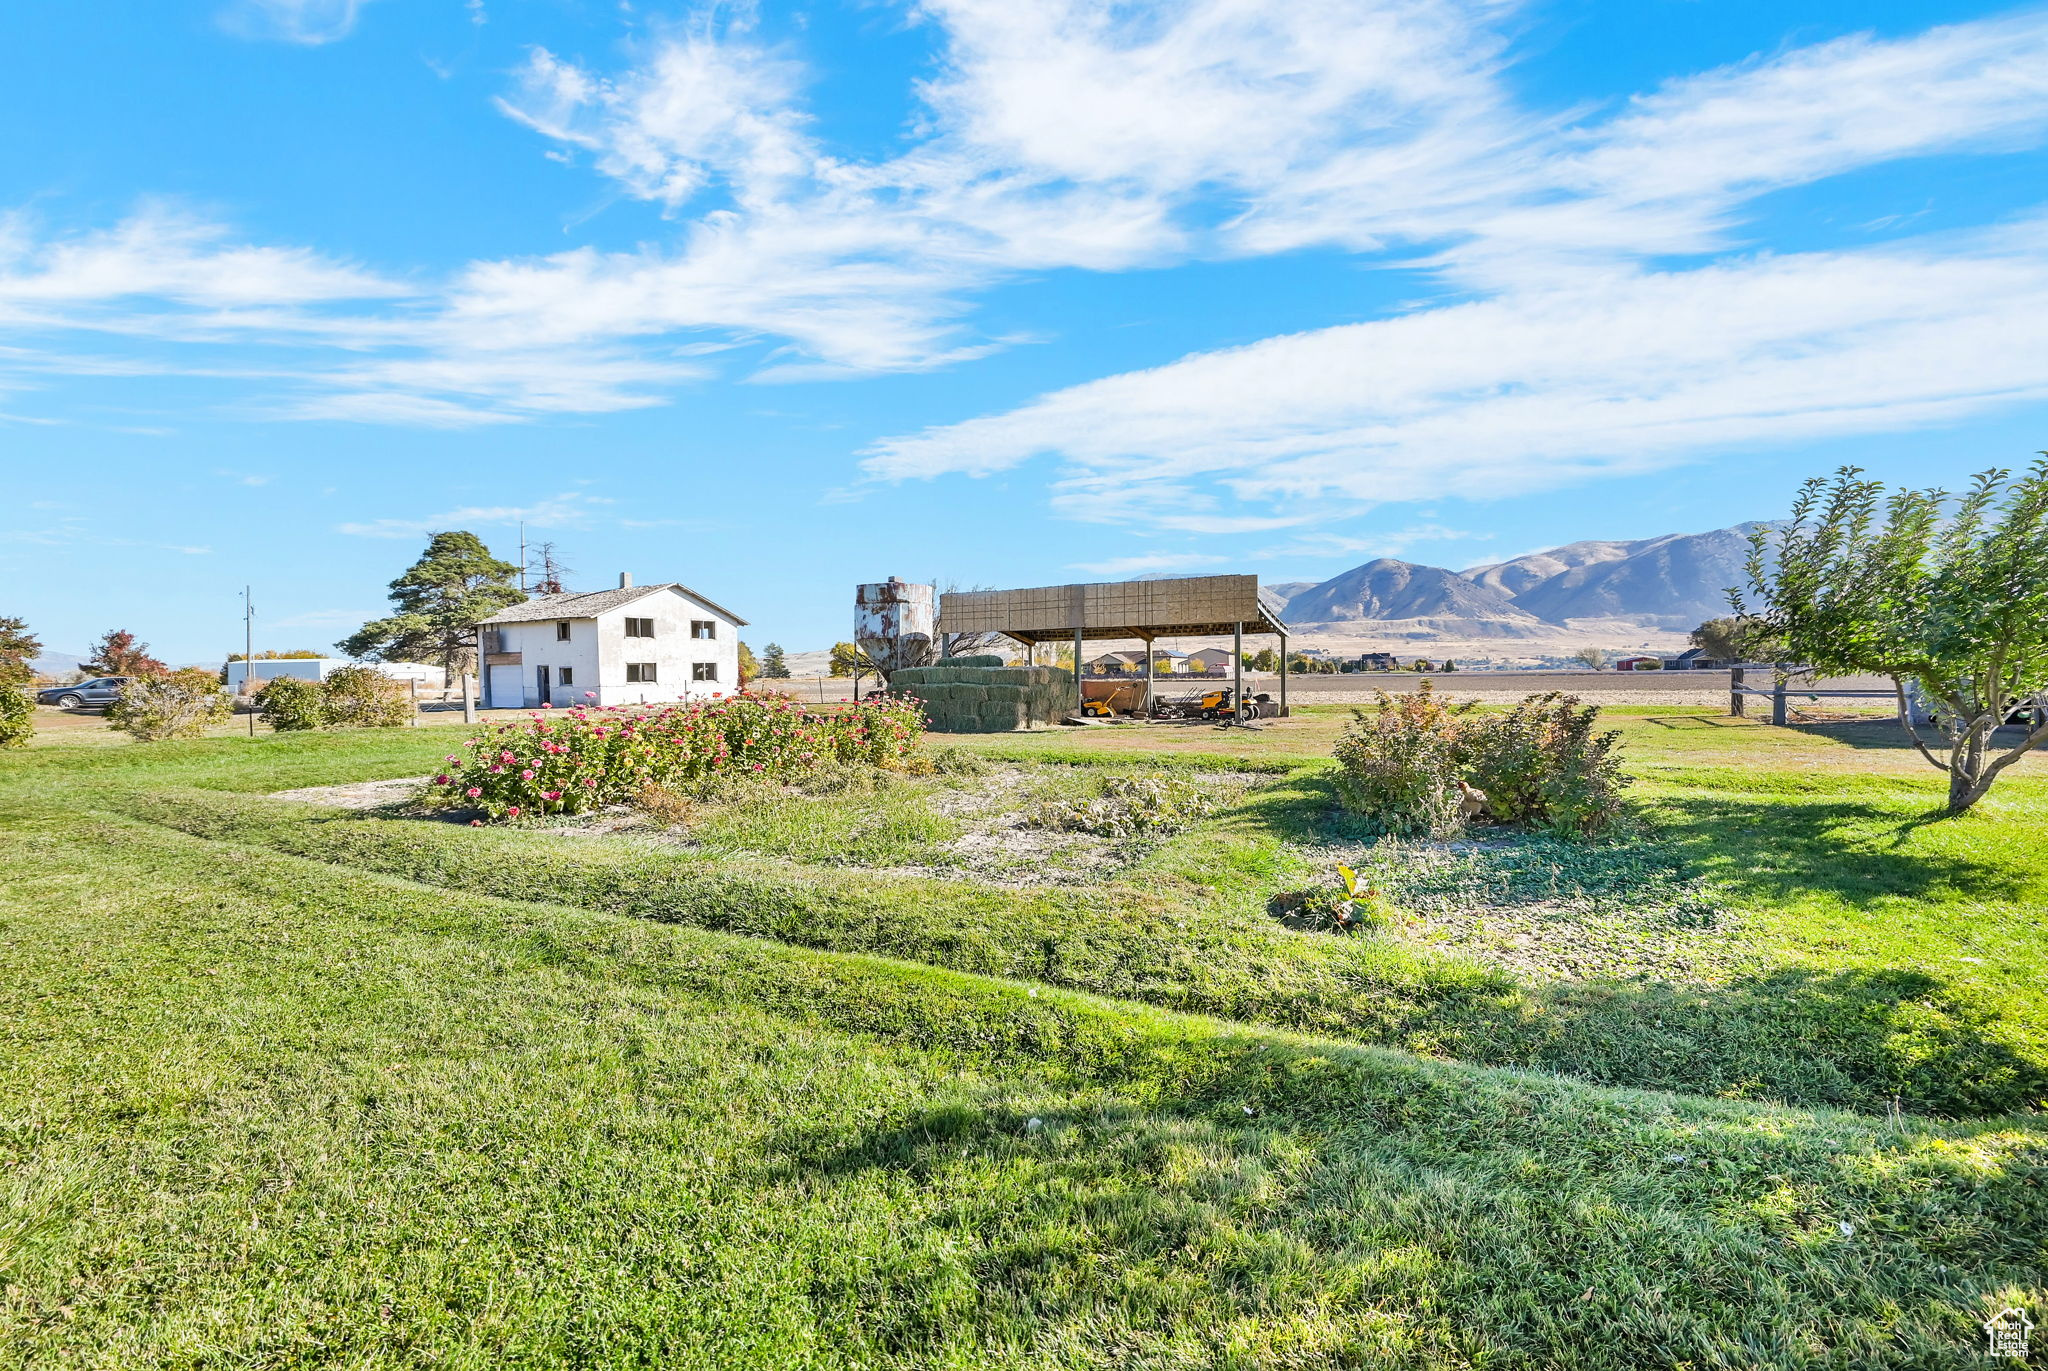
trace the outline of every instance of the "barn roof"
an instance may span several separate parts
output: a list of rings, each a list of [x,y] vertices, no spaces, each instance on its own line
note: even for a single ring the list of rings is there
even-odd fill
[[[1027,642],[1085,639],[1122,639],[1208,635],[1231,632],[1240,626],[1250,633],[1287,633],[1277,597],[1261,590],[1256,575],[1217,575],[1157,580],[1075,584],[1010,590],[949,592],[941,596],[938,626],[943,633],[999,632]]]

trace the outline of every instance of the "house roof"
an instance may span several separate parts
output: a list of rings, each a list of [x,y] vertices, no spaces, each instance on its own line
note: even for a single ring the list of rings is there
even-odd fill
[[[589,618],[630,604],[661,591],[680,591],[741,626],[747,626],[747,621],[684,585],[671,582],[590,592],[538,595],[489,617],[476,621],[478,625],[503,624],[576,618]]]

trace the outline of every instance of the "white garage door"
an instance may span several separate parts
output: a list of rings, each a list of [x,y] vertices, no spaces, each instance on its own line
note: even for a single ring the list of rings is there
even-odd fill
[[[516,665],[495,665],[488,668],[488,708],[519,708],[525,705],[523,667]]]

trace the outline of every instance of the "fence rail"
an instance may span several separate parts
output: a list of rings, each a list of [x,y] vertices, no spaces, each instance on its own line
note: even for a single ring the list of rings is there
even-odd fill
[[[1896,701],[1898,697],[1897,691],[1890,689],[1846,689],[1823,687],[1791,687],[1785,675],[1774,668],[1773,685],[1767,689],[1747,685],[1745,667],[1732,667],[1730,671],[1730,716],[1746,718],[1748,697],[1768,698],[1771,702],[1771,723],[1781,727],[1788,722],[1790,697],[1795,695],[1815,699],[1823,697],[1840,698],[1879,698]]]

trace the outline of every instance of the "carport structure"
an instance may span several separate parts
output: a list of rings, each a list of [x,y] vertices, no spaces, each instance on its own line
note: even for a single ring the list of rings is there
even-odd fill
[[[1246,633],[1276,635],[1280,646],[1280,713],[1288,713],[1287,624],[1281,619],[1279,598],[1263,591],[1255,575],[1215,575],[1174,579],[1091,583],[1004,590],[946,592],[939,598],[938,629],[943,635],[998,632],[1023,644],[1029,661],[1040,642],[1072,642],[1074,653],[1077,710],[1082,700],[1081,664],[1086,640],[1137,639],[1144,642],[1148,706],[1155,677],[1154,641],[1161,638],[1232,635],[1235,700],[1243,704],[1243,641]]]

